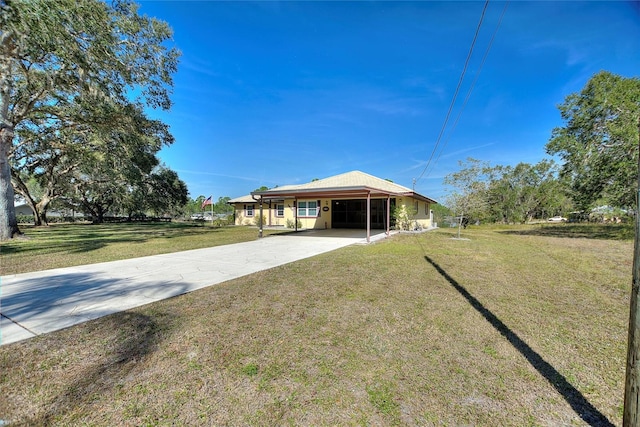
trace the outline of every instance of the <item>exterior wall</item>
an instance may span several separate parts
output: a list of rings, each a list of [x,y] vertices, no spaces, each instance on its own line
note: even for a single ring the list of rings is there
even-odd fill
[[[331,217],[332,199],[327,198],[323,199],[286,199],[283,202],[273,202],[270,209],[268,203],[263,203],[263,214],[266,219],[265,226],[282,226],[293,225],[296,218],[296,211],[294,207],[301,202],[319,202],[316,216],[302,216],[298,217],[299,225],[299,229],[319,229],[332,228]],[[407,197],[396,198],[396,206],[404,206],[408,209],[410,208],[417,209],[417,212],[413,219],[423,228],[430,228],[432,224],[431,208],[430,203]],[[260,211],[260,206],[258,202],[253,203],[238,203],[234,204],[235,216],[235,225],[256,225],[255,220],[259,215]],[[248,204],[254,207],[252,216],[247,215],[245,208]],[[277,205],[284,205],[283,215],[278,215]]]
[[[15,206],[15,214],[18,215],[29,215],[33,216],[34,215],[32,210],[31,209],[28,205],[24,204],[25,205],[21,205]]]
[[[331,213],[330,209],[331,205],[331,199],[320,199],[314,198],[306,199],[302,198],[297,200],[291,199],[286,199],[284,202],[284,216],[283,223],[286,227],[287,222],[293,225],[296,218],[296,211],[294,206],[300,206],[300,202],[313,202],[317,203],[320,202],[317,206],[317,216],[299,216],[298,219],[300,227],[298,228],[307,229],[320,229],[331,228]],[[329,210],[323,210],[326,206]]]
[[[413,219],[415,221],[424,229],[432,227],[432,222],[431,207],[430,203],[412,198],[408,197],[397,198],[397,206],[405,206],[406,209],[415,209],[416,213]]]
[[[270,210],[268,204],[263,205],[264,214],[266,219],[266,225],[271,226],[286,226],[286,205],[282,202],[272,202]],[[281,205],[283,208],[280,216],[278,206]],[[259,203],[258,205],[258,211],[259,209]]]
[[[255,219],[259,212],[259,203],[235,203],[234,206],[234,211],[235,225],[255,225]],[[253,215],[248,215],[245,209],[247,205],[254,205]]]
[[[312,199],[311,201],[319,202],[317,209],[318,209],[318,214],[316,218],[302,218],[303,226],[306,228],[323,229],[327,229],[331,228],[331,199]],[[304,201],[306,200],[298,200],[300,201]]]
[[[270,209],[268,203],[263,203],[263,215],[266,217],[265,226],[282,226],[293,225],[296,218],[296,211],[294,207],[296,203],[305,202],[321,202],[317,208],[317,216],[302,216],[298,217],[299,225],[299,229],[318,229],[331,228],[331,214],[330,209],[331,203],[331,199],[315,199],[287,199],[282,202],[272,202]],[[253,203],[234,203],[235,225],[256,225],[255,220],[258,216],[260,212],[260,204],[257,202]],[[244,206],[253,205],[253,215],[249,215]],[[283,205],[283,215],[279,215],[278,205]],[[323,206],[330,210],[324,211]]]
[[[286,226],[286,222],[287,218],[293,218],[293,210],[287,206],[288,200],[284,204],[281,202],[272,202],[270,209],[269,207],[269,203],[263,203],[263,214],[265,218],[264,226]],[[234,203],[234,211],[235,225],[257,225],[255,221],[260,214],[260,205],[258,201],[253,203]],[[284,205],[283,215],[279,215],[278,205]],[[253,210],[252,215],[249,215],[250,211],[244,207],[253,206]],[[293,205],[293,200],[289,204]]]

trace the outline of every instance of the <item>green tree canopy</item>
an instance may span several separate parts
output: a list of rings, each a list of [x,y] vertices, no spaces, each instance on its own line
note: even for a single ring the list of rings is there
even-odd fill
[[[138,109],[144,106],[166,109],[170,107],[169,91],[177,64],[178,52],[164,43],[171,38],[171,30],[165,22],[138,15],[138,5],[128,0],[116,0],[110,3],[94,0],[0,0],[0,241],[11,237],[19,232],[13,208],[14,191],[11,182],[11,158],[24,144],[57,143],[55,155],[43,158],[51,159],[74,149],[75,145],[67,143],[77,136],[74,131],[104,129],[115,122],[105,122],[105,116],[99,110],[113,106],[120,111],[133,101]],[[35,147],[20,152],[21,163],[15,167],[27,165],[32,159],[23,156],[30,153],[44,153]],[[74,133],[73,137],[60,138],[59,132]],[[100,138],[103,143],[116,143],[112,138]]]
[[[566,195],[562,181],[558,179],[558,166],[551,160],[546,159],[534,165],[526,163],[520,163],[515,166],[498,166],[488,169],[490,180],[488,192],[489,219],[495,222],[512,223],[525,222],[567,212],[571,205]]]
[[[554,129],[551,138],[545,148],[550,155],[559,155],[563,162],[562,175],[569,181],[573,198],[579,208],[586,209],[599,204],[607,204],[620,207],[634,206],[637,174],[638,142],[638,119],[640,115],[640,78],[625,78],[605,71],[593,75],[581,92],[570,94],[558,108],[566,125]]]
[[[147,119],[141,108],[133,104],[102,101],[90,105],[75,105],[66,109],[65,120],[49,122],[45,132],[21,128],[16,132],[20,143],[14,150],[12,157],[12,178],[15,189],[31,206],[35,214],[36,226],[46,222],[46,212],[50,203],[58,199],[77,200],[80,188],[86,189],[92,185],[102,181],[101,187],[123,187],[125,193],[131,193],[125,189],[139,187],[159,162],[155,156],[162,146],[172,143],[173,139],[166,125],[161,122]],[[97,119],[92,123],[86,123],[75,117],[82,112],[93,114]],[[36,180],[40,189],[38,198],[25,183],[25,179]],[[144,210],[138,201],[132,207]],[[106,169],[101,167],[106,161]]]
[[[445,176],[445,183],[454,188],[447,200],[447,206],[454,214],[467,216],[474,220],[507,223],[524,222],[568,212],[572,205],[566,194],[566,185],[558,176],[558,167],[552,160],[546,159],[536,164],[520,163],[515,166],[492,166],[487,162],[469,158],[464,162],[460,162],[461,170]]]
[[[489,164],[474,158],[467,158],[466,161],[459,161],[461,169],[444,177],[444,183],[453,188],[447,199],[447,207],[457,215],[462,215],[476,219],[485,219],[487,211],[488,199],[489,176],[487,174]]]

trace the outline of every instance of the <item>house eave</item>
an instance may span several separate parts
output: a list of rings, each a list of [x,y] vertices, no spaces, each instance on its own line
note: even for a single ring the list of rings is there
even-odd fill
[[[279,191],[275,189],[263,191],[252,192],[251,196],[258,201],[262,198],[263,201],[268,200],[288,198],[306,198],[310,197],[317,198],[356,198],[360,197],[364,198],[369,197],[410,197],[430,203],[438,203],[431,199],[414,192],[395,192],[364,186],[353,186],[351,187],[319,188],[311,189],[299,189],[283,190]]]

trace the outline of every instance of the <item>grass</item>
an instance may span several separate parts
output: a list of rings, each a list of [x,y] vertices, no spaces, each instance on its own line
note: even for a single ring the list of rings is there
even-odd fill
[[[482,426],[621,425],[627,326],[633,245],[626,228],[594,229],[592,239],[589,227],[545,226],[528,227],[472,227],[462,233],[468,240],[452,239],[458,232],[446,229],[420,234],[401,234],[372,245],[353,246],[230,281],[223,284],[0,348],[0,418],[16,425],[302,425],[477,425]]]

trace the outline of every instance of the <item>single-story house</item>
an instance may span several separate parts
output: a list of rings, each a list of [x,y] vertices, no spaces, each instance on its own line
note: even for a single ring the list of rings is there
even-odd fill
[[[263,218],[263,226],[287,226],[291,228],[316,229],[344,228],[355,229],[366,229],[368,240],[372,229],[384,229],[388,233],[394,224],[392,214],[397,207],[411,212],[412,222],[423,228],[431,228],[433,224],[433,214],[430,207],[437,202],[406,187],[359,171],[354,171],[299,185],[288,185],[263,191],[255,191],[248,195],[229,200],[228,203],[235,207],[235,225],[259,225],[255,218]]]
[[[34,215],[33,211],[30,206],[23,202],[21,203],[16,202],[14,205],[15,215],[18,216],[32,216]]]

